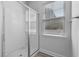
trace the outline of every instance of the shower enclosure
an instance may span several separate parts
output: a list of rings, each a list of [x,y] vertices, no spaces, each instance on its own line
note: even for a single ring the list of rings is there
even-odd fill
[[[15,57],[24,56],[22,57],[32,56],[38,49],[38,35],[37,30],[38,32],[37,26],[38,28],[37,21],[38,23],[37,18],[38,20],[37,16],[37,12],[24,4],[23,2],[18,2],[14,1],[16,2],[7,1],[6,3],[6,1],[2,2],[1,0],[0,5],[0,56],[7,57]]]

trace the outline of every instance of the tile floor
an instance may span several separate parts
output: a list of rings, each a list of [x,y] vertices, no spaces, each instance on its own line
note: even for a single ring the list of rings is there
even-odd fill
[[[33,57],[53,57],[49,55],[41,52],[39,52]]]

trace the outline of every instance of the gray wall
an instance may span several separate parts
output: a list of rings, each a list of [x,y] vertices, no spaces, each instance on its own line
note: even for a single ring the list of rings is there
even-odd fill
[[[69,17],[71,16],[70,13],[70,2],[64,2],[66,3],[65,8],[66,12],[65,10],[65,18],[66,16],[65,21],[65,27],[66,37],[63,37],[51,36],[42,35],[41,31],[42,33],[42,25],[43,27],[42,22],[42,18],[44,10],[44,7],[41,5],[46,2],[45,1],[43,2],[39,1],[41,2],[30,2],[29,5],[31,7],[39,12],[39,25],[40,23],[39,27],[40,26],[39,30],[40,36],[40,49],[45,49],[43,50],[51,51],[53,54],[53,52],[63,56],[68,56],[68,57],[72,56],[72,45],[71,41],[72,43],[70,36],[70,23],[69,22],[71,18]]]
[[[2,3],[0,1],[0,57],[2,56],[1,52],[2,54],[2,30],[3,18],[3,14],[2,7]]]

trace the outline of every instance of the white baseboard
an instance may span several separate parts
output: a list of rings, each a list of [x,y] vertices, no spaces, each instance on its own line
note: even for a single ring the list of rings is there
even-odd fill
[[[58,57],[66,57],[64,56],[54,52],[43,49],[40,49],[39,51],[47,54],[51,56]]]

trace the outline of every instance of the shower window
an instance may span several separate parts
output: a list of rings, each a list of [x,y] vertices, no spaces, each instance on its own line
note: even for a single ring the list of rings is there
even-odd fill
[[[64,35],[64,19],[65,21],[64,12],[64,2],[62,1],[58,1],[56,2],[52,2],[48,4],[45,5],[45,18],[43,20],[44,28],[43,26],[44,30],[44,33],[47,34],[61,35]]]

